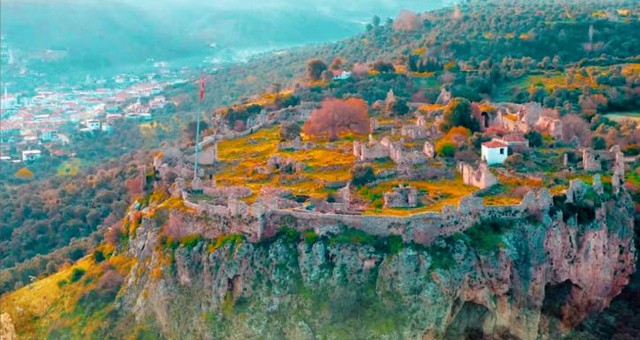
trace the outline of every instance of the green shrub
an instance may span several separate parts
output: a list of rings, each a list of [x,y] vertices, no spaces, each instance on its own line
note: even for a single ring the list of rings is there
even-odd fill
[[[86,272],[86,270],[79,268],[74,268],[70,277],[70,282],[73,283],[77,282],[78,281],[83,277]]]
[[[96,289],[92,289],[82,295],[78,301],[75,309],[80,313],[86,316],[88,316],[98,311],[106,306],[110,303],[114,301],[117,293],[117,291],[109,290],[111,291],[103,291]]]
[[[84,249],[79,247],[75,247],[70,250],[69,250],[67,254],[70,260],[75,261],[79,260],[80,259],[86,255],[86,253]]]
[[[454,157],[456,152],[456,148],[452,143],[448,142],[443,142],[445,143],[439,143],[436,147],[436,152],[439,156],[447,158],[452,158]]]
[[[182,238],[179,242],[188,248],[191,248],[198,244],[198,243],[202,238],[200,234],[192,234]]]
[[[518,153],[515,153],[507,157],[504,163],[506,166],[515,169],[519,169],[523,166],[524,160],[524,158],[522,154]]]
[[[393,235],[387,238],[388,249],[387,253],[391,254],[392,255],[399,253],[404,247],[404,243],[401,236],[397,235]]]
[[[93,254],[94,261],[97,263],[100,263],[105,260],[105,256],[103,251],[101,250],[95,250]]]
[[[366,165],[358,165],[353,167],[351,171],[352,180],[352,184],[356,186],[362,186],[368,183],[372,182],[376,180],[376,178],[373,167]]]
[[[295,229],[290,227],[284,226],[283,226],[278,230],[277,235],[282,238],[286,241],[291,242],[297,242],[300,238],[300,233]]]
[[[466,241],[468,246],[478,249],[480,252],[487,253],[493,252],[504,246],[502,237],[504,233],[512,228],[513,222],[509,220],[501,219],[492,219],[488,220],[484,220],[477,223],[463,233],[466,237]]]
[[[374,236],[366,233],[366,232],[356,229],[348,228],[332,238],[334,243],[342,244],[361,245],[372,245],[372,246],[376,244]]]
[[[472,131],[478,131],[480,128],[478,120],[472,115],[472,110],[471,103],[466,98],[453,98],[445,109],[443,115],[443,123],[440,127],[443,132],[447,132],[454,127],[461,126],[467,128]]]
[[[584,197],[580,202],[574,203],[570,203],[566,202],[566,195],[557,195],[553,197],[554,204],[549,212],[552,217],[557,211],[562,211],[563,215],[563,219],[566,223],[571,217],[576,217],[578,224],[582,225],[590,223],[595,220],[596,215],[595,212],[596,208],[601,205],[601,199],[593,189],[589,188]]]
[[[443,270],[448,270],[454,266],[455,262],[450,250],[446,247],[431,246],[426,249],[430,256],[431,260],[431,265],[430,270],[442,269]]]
[[[319,238],[319,235],[312,230],[307,230],[303,233],[303,237],[304,241],[308,244],[312,244],[316,242]]]
[[[529,141],[529,146],[533,148],[541,147],[543,144],[543,139],[542,135],[538,132],[534,130],[532,130],[528,132],[523,136]]]
[[[603,138],[599,136],[594,136],[591,141],[592,142],[592,146],[594,150],[602,150],[606,149],[606,140]]]

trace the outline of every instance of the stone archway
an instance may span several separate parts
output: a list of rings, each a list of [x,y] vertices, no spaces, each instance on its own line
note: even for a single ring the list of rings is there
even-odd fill
[[[490,123],[490,118],[488,112],[484,111],[481,114],[482,120],[481,118],[481,123],[483,127],[485,129],[489,127]]]

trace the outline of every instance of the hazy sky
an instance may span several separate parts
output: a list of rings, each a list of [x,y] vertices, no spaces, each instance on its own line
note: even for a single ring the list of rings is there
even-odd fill
[[[419,11],[423,11],[443,6],[452,2],[452,0],[139,0],[135,1],[121,0],[117,0],[125,3],[152,8],[178,6],[201,6],[214,7],[224,9],[246,9],[285,8],[314,7],[319,9],[336,11],[345,10],[356,10],[359,12],[369,12],[374,13],[382,10],[394,13],[404,8]]]

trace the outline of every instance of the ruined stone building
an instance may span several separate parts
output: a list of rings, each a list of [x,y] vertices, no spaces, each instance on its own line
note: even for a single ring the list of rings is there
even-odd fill
[[[463,182],[467,185],[471,185],[483,189],[488,188],[499,183],[497,178],[490,170],[486,163],[481,162],[476,170],[472,165],[462,162],[458,163],[458,169],[462,176]]]
[[[401,129],[401,134],[402,136],[412,140],[419,139],[426,139],[427,137],[427,130],[421,125],[404,125]]]
[[[392,192],[388,192],[384,194],[384,208],[413,208],[417,207],[419,203],[418,198],[418,192],[416,188],[408,186],[400,185],[398,188],[394,188]]]
[[[484,130],[492,127],[501,129],[511,133],[523,134],[533,130],[549,135],[557,139],[562,137],[563,130],[562,121],[559,119],[556,111],[548,109],[544,109],[539,103],[527,103],[523,105],[508,103],[496,104],[496,110],[490,112],[486,111],[481,113],[480,119],[481,127]]]

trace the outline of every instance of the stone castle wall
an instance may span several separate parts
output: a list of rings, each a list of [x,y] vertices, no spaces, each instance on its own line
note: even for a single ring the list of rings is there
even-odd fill
[[[194,203],[185,200],[186,206],[197,211],[198,215],[179,213],[188,220],[181,224],[189,228],[188,234],[200,234],[207,238],[214,238],[224,234],[236,233],[245,235],[249,241],[254,242],[274,236],[281,227],[291,227],[301,232],[311,230],[320,235],[339,232],[346,228],[358,229],[370,234],[380,236],[400,235],[405,242],[412,242],[428,245],[441,236],[449,236],[467,229],[480,221],[490,219],[522,219],[532,212],[548,211],[552,204],[552,199],[548,190],[542,188],[538,193],[531,192],[526,195],[520,204],[504,206],[485,206],[481,198],[473,196],[464,197],[457,206],[446,205],[441,212],[427,212],[406,216],[363,215],[324,213],[303,210],[300,208],[284,209],[266,206],[260,202],[250,205],[234,199],[229,200],[227,205],[216,205],[205,202]]]

